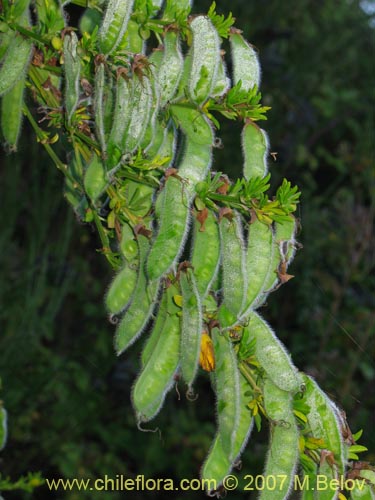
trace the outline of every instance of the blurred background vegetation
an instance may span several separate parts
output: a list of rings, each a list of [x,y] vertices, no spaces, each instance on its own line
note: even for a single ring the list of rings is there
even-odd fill
[[[218,13],[234,13],[236,24],[259,51],[263,71],[262,86],[263,102],[273,107],[264,126],[269,133],[272,152],[277,152],[277,162],[269,161],[275,185],[285,176],[302,189],[300,242],[304,245],[290,269],[296,278],[272,295],[263,313],[290,350],[298,367],[314,376],[330,397],[345,409],[351,430],[365,429],[362,441],[370,450],[361,458],[375,461],[375,418],[374,365],[375,340],[374,187],[374,104],[374,3],[354,0],[267,0],[217,1]],[[101,246],[92,227],[80,225],[62,196],[62,179],[26,125],[18,154],[4,157],[1,176],[0,291],[1,308],[0,373],[3,384],[1,396],[9,416],[9,441],[0,458],[0,472],[15,479],[29,471],[41,471],[44,477],[93,477],[143,474],[147,477],[197,478],[215,431],[215,403],[207,377],[201,377],[197,389],[201,397],[190,403],[172,391],[161,414],[149,428],[160,427],[162,434],[138,432],[130,401],[131,386],[139,368],[138,356],[139,342],[131,351],[117,359],[112,347],[113,326],[107,321],[102,297],[112,275],[103,257],[94,250]],[[216,166],[236,176],[242,167],[239,140],[240,125],[221,129],[225,149],[221,151]],[[30,495],[22,492],[6,493],[6,499],[116,499],[125,496],[121,493],[50,492],[43,486]],[[261,472],[268,436],[266,427],[258,436],[255,431],[243,457],[241,475]],[[196,0],[193,12],[206,12],[210,1]],[[190,492],[173,498],[204,498],[203,492]],[[132,492],[131,498],[147,498],[152,495]],[[244,498],[244,492],[236,491],[229,498]],[[153,492],[152,498],[167,498],[167,494]]]

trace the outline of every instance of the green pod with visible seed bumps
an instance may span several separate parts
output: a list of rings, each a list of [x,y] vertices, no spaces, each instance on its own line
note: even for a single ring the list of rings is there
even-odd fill
[[[207,211],[207,217],[202,225],[194,218],[193,233],[194,231],[191,259],[192,264],[199,294],[203,301],[210,290],[211,286],[215,279],[219,268],[220,260],[220,239],[218,222],[212,211]]]
[[[249,227],[248,241],[246,255],[246,271],[248,282],[247,286],[246,305],[242,316],[246,317],[252,308],[256,307],[258,297],[263,298],[261,296],[265,288],[270,271],[273,253],[275,249],[274,244],[274,237],[272,227],[256,219]]]
[[[99,31],[98,41],[99,43],[99,50],[104,54],[109,54],[113,52],[121,41],[126,30],[133,6],[135,0],[109,0],[104,17],[102,25]]]
[[[126,132],[126,138],[124,152],[133,153],[137,148],[142,140],[150,120],[153,101],[153,92],[150,80],[146,77],[143,77],[141,81],[139,78],[133,78],[132,94],[131,95],[132,108],[128,125]]]
[[[81,65],[80,58],[77,52],[78,43],[78,39],[74,31],[71,31],[65,34],[63,47],[64,59],[65,83],[65,106],[67,114],[68,123],[70,123],[73,114],[78,106],[79,96],[80,77]]]
[[[247,284],[245,245],[244,241],[242,223],[239,215],[235,214],[231,221],[224,216],[220,222],[221,260],[222,272],[223,306],[237,319],[240,315],[245,305]]]
[[[0,96],[10,91],[13,87],[26,73],[30,59],[32,48],[32,44],[29,39],[25,39],[22,35],[18,34],[11,38],[7,51],[5,53],[0,70]]]
[[[138,245],[134,238],[134,234],[133,230],[129,224],[125,223],[124,224],[121,229],[121,233],[120,250],[122,254],[129,263],[133,264],[139,255]]]
[[[98,156],[94,154],[89,164],[85,173],[84,182],[85,191],[91,200],[95,202],[105,190],[108,185],[108,182],[106,178],[106,174],[103,163]]]
[[[206,101],[212,92],[215,84],[220,58],[220,40],[216,29],[209,18],[205,16],[197,16],[192,21],[190,25],[192,33],[192,55],[191,70],[189,84],[189,93],[192,100],[197,103],[201,104]]]
[[[164,47],[163,58],[161,62],[157,76],[160,92],[160,104],[163,108],[174,96],[182,75],[184,62],[180,47],[179,37],[177,32],[169,31],[165,34],[164,41]]]
[[[339,474],[343,474],[345,470],[345,445],[342,436],[340,426],[340,422],[336,413],[336,408],[331,401],[312,378],[303,373],[302,379],[306,387],[305,393],[306,403],[310,408],[307,416],[311,431],[314,437],[324,439],[325,444],[325,448],[332,452],[338,469]]]
[[[23,76],[12,88],[12,89],[3,96],[1,108],[1,128],[5,141],[6,145],[10,152],[15,152],[17,149],[17,144],[22,122],[23,115],[22,111],[24,90],[25,86],[25,79]]]
[[[152,419],[160,409],[163,403],[166,394],[172,386],[174,382],[174,376],[177,370],[179,361],[180,335],[180,318],[178,314],[179,308],[173,303],[173,296],[177,293],[175,287],[172,286],[167,289],[167,318],[162,331],[149,358],[138,377],[134,385],[132,393],[132,400],[138,421],[143,422]]]
[[[271,419],[270,442],[265,469],[263,475],[264,478],[272,477],[276,483],[276,487],[271,489],[265,488],[260,493],[259,500],[285,500],[289,495],[294,484],[294,480],[299,456],[298,444],[299,438],[299,432],[293,415],[291,394],[277,387],[270,379],[266,379],[264,385],[263,392],[265,409],[269,418]]]
[[[269,150],[269,143],[267,133],[253,122],[248,122],[243,129],[241,138],[242,142],[242,147],[244,159],[243,172],[245,179],[248,180],[254,177],[265,177],[268,171],[267,158]]]
[[[137,270],[134,265],[133,267],[126,263],[125,265],[115,277],[112,282],[105,297],[105,304],[107,309],[110,314],[117,314],[126,309],[130,302],[136,286],[137,280]]]
[[[115,337],[115,347],[118,354],[123,353],[128,347],[134,343],[143,331],[153,311],[159,288],[159,281],[149,282],[146,277],[144,268],[149,247],[149,241],[144,235],[138,234],[139,258],[139,269],[137,282],[130,305],[126,311],[118,326]]]
[[[239,372],[237,364],[237,359],[234,352],[232,344],[225,335],[220,333],[219,329],[215,328],[212,331],[212,338],[214,347],[215,359],[214,383],[217,402],[218,425],[223,449],[231,462],[234,458],[236,437],[238,430],[240,415],[240,389]]]
[[[151,332],[145,343],[141,354],[141,358],[142,366],[145,366],[149,360],[155,348],[161,334],[164,329],[164,326],[168,316],[167,306],[168,302],[167,292],[164,290],[156,316],[152,327]]]
[[[192,271],[190,268],[180,272],[180,284],[183,303],[182,310],[180,359],[181,357],[181,370],[182,376],[188,386],[188,390],[192,392],[192,386],[197,372],[201,345],[201,336],[203,327],[202,310],[202,306],[197,287],[196,281]]]
[[[251,89],[255,86],[259,89],[261,76],[261,70],[257,54],[250,44],[240,34],[236,33],[231,35],[230,39],[232,60],[233,64],[233,77],[234,85],[241,81],[241,87],[247,91]]]
[[[292,392],[297,392],[301,385],[301,378],[296,368],[293,364],[288,353],[276,336],[268,324],[256,313],[252,312],[249,316],[248,323],[246,327],[249,331],[249,341],[255,338],[256,342],[255,347],[255,355],[268,376],[276,386],[285,391]]]
[[[203,116],[199,112],[196,118],[197,126],[201,131],[207,143],[196,143],[190,136],[196,137],[195,132],[191,132],[190,125],[184,120],[184,131],[188,130],[184,155],[178,170],[178,177],[170,176],[166,180],[164,190],[158,195],[163,197],[160,213],[160,220],[158,233],[152,245],[147,264],[147,272],[149,279],[153,280],[160,277],[173,267],[183,250],[189,227],[190,208],[195,192],[196,183],[203,180],[211,164],[212,146],[213,135],[210,127]],[[187,112],[186,117],[191,117],[190,112]],[[203,119],[203,123],[197,123]]]
[[[130,83],[126,77],[119,75],[116,88],[116,96],[112,126],[107,144],[108,163],[110,167],[116,166],[120,160],[122,152],[124,152],[125,138],[127,127],[130,119],[132,106],[131,93],[131,87]]]

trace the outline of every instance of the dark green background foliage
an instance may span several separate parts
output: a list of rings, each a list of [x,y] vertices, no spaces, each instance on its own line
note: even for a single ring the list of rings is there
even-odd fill
[[[1,395],[9,414],[9,442],[0,459],[0,472],[15,478],[30,471],[41,471],[44,477],[93,477],[143,474],[147,477],[196,478],[214,434],[214,400],[207,377],[201,377],[197,389],[201,396],[192,404],[172,391],[161,414],[149,428],[160,427],[162,435],[138,432],[130,403],[130,388],[137,372],[139,343],[118,359],[112,348],[113,327],[108,323],[102,297],[112,275],[103,257],[94,250],[100,246],[92,228],[78,224],[62,196],[62,179],[25,126],[18,154],[4,158],[1,177],[2,230],[0,236],[1,361],[0,368],[4,388]],[[271,151],[278,153],[276,163],[269,161],[275,183],[285,176],[302,189],[300,251],[290,271],[297,277],[275,293],[262,312],[291,351],[296,365],[314,376],[325,391],[346,411],[352,431],[366,430],[362,441],[370,450],[362,459],[375,460],[375,435],[373,431],[375,403],[374,382],[374,219],[374,100],[373,27],[357,1],[309,0],[279,1],[234,0],[216,3],[219,14],[231,9],[246,37],[259,49],[263,72],[262,85],[263,103],[273,107],[264,126],[270,135]],[[239,140],[240,127],[230,126],[220,131],[225,147],[217,157],[215,168],[239,175],[241,164]],[[241,475],[261,472],[267,440],[267,429],[253,436],[244,455]],[[123,498],[123,494],[50,492],[43,487],[34,491],[32,498]],[[206,12],[210,2],[196,1],[194,12]],[[203,498],[203,492],[190,492],[175,498]],[[29,498],[27,494],[18,492],[6,494],[6,498]],[[230,493],[231,498],[243,498],[244,492]],[[131,498],[148,498],[145,492]]]

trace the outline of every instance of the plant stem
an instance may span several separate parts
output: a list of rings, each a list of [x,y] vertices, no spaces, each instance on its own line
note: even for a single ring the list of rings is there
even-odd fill
[[[247,364],[243,361],[242,360],[239,364],[239,369],[242,374],[253,388],[255,392],[261,393],[261,389],[257,385]]]

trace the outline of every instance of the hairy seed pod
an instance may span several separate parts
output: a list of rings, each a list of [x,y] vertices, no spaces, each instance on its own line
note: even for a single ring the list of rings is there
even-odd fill
[[[180,124],[187,136],[184,155],[178,171],[178,177],[170,176],[166,179],[164,190],[158,195],[163,197],[163,203],[160,216],[159,230],[151,248],[148,258],[147,271],[149,279],[153,280],[160,277],[173,267],[183,250],[189,227],[190,208],[193,198],[196,183],[203,180],[211,163],[212,137],[212,130],[202,115],[198,113],[196,117],[196,125],[202,132],[200,139],[205,138],[206,143],[195,143],[196,133],[190,127],[188,121],[182,121],[182,112],[180,118]],[[191,114],[189,109],[185,116],[186,120],[190,119]]]
[[[234,462],[238,461],[247,444],[251,434],[253,428],[254,420],[251,415],[250,408],[249,410],[248,403],[250,398],[249,396],[249,392],[251,388],[245,377],[241,375],[239,376],[240,394],[240,401],[239,424],[237,430],[235,434],[232,459],[233,458]]]
[[[306,375],[301,375],[306,386],[305,396],[306,402],[310,408],[307,416],[310,427],[314,437],[324,439],[325,447],[333,453],[336,465],[340,474],[343,474],[345,469],[345,447],[341,433],[339,420],[336,414],[335,407],[331,401],[319,387],[317,383],[310,377]]]
[[[130,117],[126,134],[126,139],[124,152],[133,153],[137,148],[142,140],[150,120],[153,101],[153,93],[150,81],[147,77],[143,77],[142,80],[133,77],[133,83],[131,99],[133,105],[132,106]]]
[[[27,69],[30,59],[32,48],[32,44],[29,39],[25,39],[22,35],[18,34],[11,38],[7,51],[5,53],[0,70],[0,96],[10,91],[15,84],[26,74]]]
[[[170,287],[167,291],[167,319],[157,341],[153,351],[138,377],[134,385],[132,393],[132,401],[139,422],[147,421],[153,418],[161,408],[166,394],[173,385],[174,381],[174,376],[177,370],[179,361],[180,333],[180,319],[178,314],[179,308],[174,305],[173,298],[176,292],[175,287]]]
[[[156,312],[156,317],[152,326],[151,332],[145,343],[141,355],[141,359],[143,368],[149,360],[156,346],[160,336],[164,329],[165,325],[168,315],[167,304],[168,306],[168,297],[165,289],[164,290],[157,313]]]
[[[242,147],[244,159],[243,172],[244,177],[248,180],[254,177],[265,177],[268,171],[267,158],[269,151],[269,144],[268,137],[265,131],[261,129],[258,125],[253,122],[248,122],[243,129],[241,140],[242,140]]]
[[[191,262],[193,268],[199,294],[203,301],[210,290],[212,284],[216,277],[219,268],[220,258],[220,239],[218,222],[212,211],[207,211],[207,217],[202,226],[195,217],[193,228],[194,233],[191,258]]]
[[[137,280],[137,269],[126,263],[113,280],[109,288],[105,298],[105,304],[107,309],[110,314],[117,314],[126,309],[130,302],[136,286]]]
[[[288,353],[276,336],[268,324],[256,313],[252,312],[249,316],[248,323],[245,328],[249,330],[249,340],[256,339],[256,349],[255,353],[256,357],[268,376],[276,386],[285,391],[293,392],[297,392],[301,384],[301,379],[297,370],[293,364]]]
[[[23,77],[2,97],[1,116],[1,128],[7,149],[11,152],[15,152],[17,149],[17,144],[22,122],[23,115],[22,111],[23,101],[23,97],[25,86],[25,78]]]
[[[169,31],[165,34],[164,41],[164,47],[163,58],[158,73],[157,77],[160,90],[160,104],[163,108],[174,96],[180,80],[183,70],[183,58],[180,47],[179,34],[173,31]]]
[[[139,256],[139,252],[138,245],[134,238],[134,232],[130,225],[126,223],[124,223],[121,229],[121,233],[120,250],[126,261],[134,267],[134,264],[137,260]]]
[[[85,171],[84,184],[85,190],[89,198],[94,202],[96,201],[105,190],[108,185],[108,182],[106,178],[106,174],[103,163],[95,153],[88,165],[86,172]]]
[[[112,126],[107,144],[108,158],[108,162],[111,167],[113,167],[119,162],[121,155],[124,151],[125,140],[127,127],[130,119],[132,106],[131,95],[131,88],[130,83],[127,79],[120,75],[117,80],[116,97]]]
[[[211,97],[217,98],[222,96],[230,89],[231,83],[230,79],[227,75],[227,71],[224,59],[220,57],[216,79],[213,88],[211,92]]]
[[[292,410],[292,401],[291,394],[277,387],[270,379],[266,379],[264,385],[263,392],[265,409],[269,418],[271,419],[270,443],[263,478],[273,477],[276,481],[276,488],[269,489],[267,488],[263,489],[259,497],[260,500],[285,500],[289,495],[293,486],[296,469],[298,462],[299,452],[298,448],[299,434]]]
[[[220,222],[221,258],[222,273],[223,305],[236,319],[238,319],[245,305],[247,285],[247,278],[245,260],[246,259],[242,223],[239,215],[236,213],[232,220],[230,220],[224,216]]]
[[[133,344],[143,331],[153,311],[159,288],[159,281],[148,282],[146,277],[144,268],[149,247],[149,240],[140,234],[138,235],[139,255],[139,269],[137,283],[132,298],[131,303],[120,322],[117,329],[115,339],[115,347],[118,354],[124,352],[129,346]]]
[[[215,391],[217,400],[218,425],[223,449],[231,462],[234,458],[236,437],[238,430],[240,414],[240,389],[239,374],[236,357],[231,342],[215,327],[212,332],[212,338],[214,346],[215,358]]]
[[[104,63],[100,63],[96,68],[95,79],[94,109],[95,115],[95,124],[96,134],[99,141],[101,147],[102,153],[106,154],[106,142],[105,119],[105,109],[106,91],[107,83],[106,85],[105,67]]]
[[[339,484],[339,480],[338,471],[334,463],[332,466],[328,462],[331,452],[325,450],[321,451],[320,463],[318,467],[318,473],[319,479],[321,482],[323,477],[329,487],[325,488],[320,488],[317,492],[317,500],[337,500],[340,489]],[[335,481],[333,483],[330,481]]]
[[[79,93],[80,77],[81,65],[80,58],[77,52],[78,42],[78,38],[73,30],[65,35],[63,48],[64,54],[65,87],[65,106],[67,114],[68,123],[70,123],[72,116],[76,109],[79,101]]]
[[[135,0],[109,0],[104,17],[102,25],[99,31],[98,41],[99,43],[99,50],[104,54],[109,54],[113,52],[121,41],[126,30],[133,6]]]
[[[207,493],[211,496],[213,496],[212,492],[218,488],[222,484],[223,480],[232,469],[232,464],[229,459],[227,453],[225,453],[222,444],[220,433],[218,433],[214,440],[210,450],[201,470],[201,477],[204,483]]]
[[[249,226],[249,232],[246,256],[246,273],[248,281],[246,300],[246,305],[244,309],[243,317],[247,316],[251,309],[256,308],[257,299],[262,297],[270,271],[274,246],[274,235],[271,227],[257,219]]]
[[[203,327],[202,311],[202,307],[195,278],[192,270],[188,268],[180,273],[180,284],[183,302],[181,328],[181,343],[180,352],[182,377],[183,377],[188,386],[190,392],[197,372],[201,345],[201,335]]]
[[[258,298],[256,306],[257,307],[261,306],[265,301],[269,293],[274,290],[278,284],[286,274],[287,268],[294,258],[296,244],[295,246],[296,219],[291,215],[288,221],[279,222],[275,222],[275,230],[273,243],[274,247],[272,255],[272,259],[268,275],[263,292],[263,296]]]
[[[192,100],[197,103],[201,104],[207,100],[212,91],[215,84],[220,58],[220,40],[217,31],[208,17],[204,16],[196,16],[190,24],[193,39],[192,46],[192,61],[189,85],[189,93]]]
[[[231,35],[230,39],[231,47],[231,53],[233,64],[233,80],[236,85],[241,80],[242,86],[240,87],[248,91],[255,86],[259,89],[261,76],[261,70],[257,54],[251,45],[244,39],[242,35],[236,33]]]

